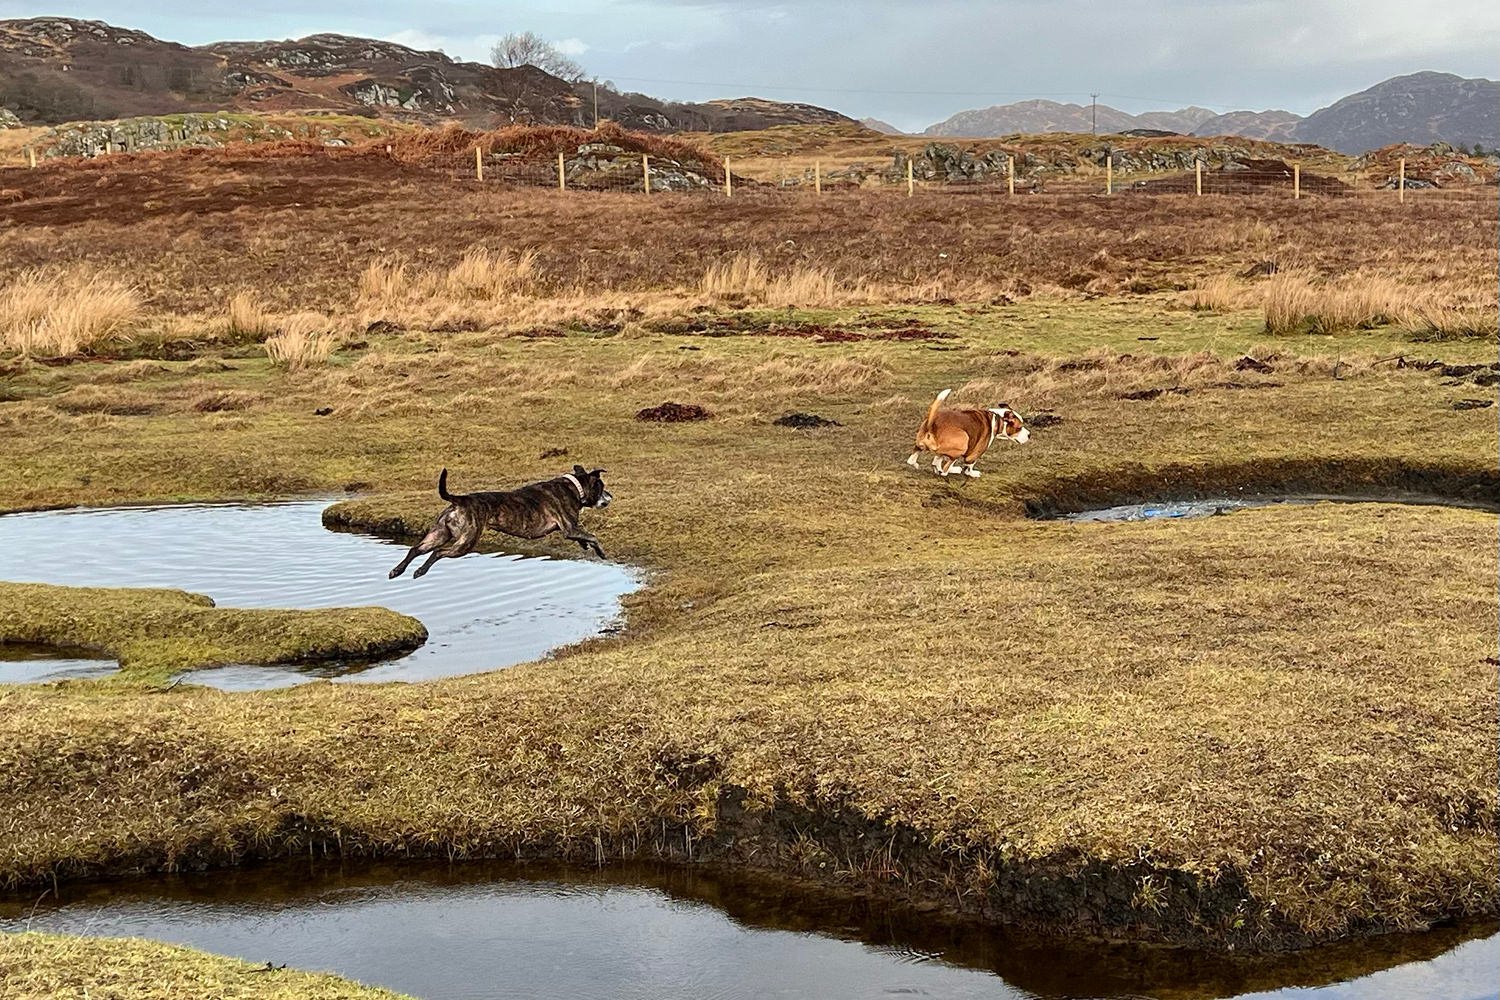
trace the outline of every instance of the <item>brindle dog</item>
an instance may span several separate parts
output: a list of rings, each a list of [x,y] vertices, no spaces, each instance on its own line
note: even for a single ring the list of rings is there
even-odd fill
[[[597,538],[578,526],[578,516],[584,507],[606,508],[612,499],[601,478],[604,469],[587,470],[576,464],[571,473],[511,490],[452,495],[446,490],[447,470],[443,468],[438,481],[439,496],[451,504],[437,518],[433,527],[388,574],[393,579],[401,575],[418,555],[432,553],[414,573],[412,578],[422,578],[439,558],[458,558],[475,550],[486,526],[520,538],[537,539],[558,530],[586,551],[592,550],[599,558],[606,558]]]

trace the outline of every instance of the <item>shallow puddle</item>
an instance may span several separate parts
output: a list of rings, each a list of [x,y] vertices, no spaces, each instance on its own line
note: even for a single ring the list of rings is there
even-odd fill
[[[1212,499],[1151,502],[1113,506],[1073,513],[1057,514],[1053,519],[1077,522],[1130,522],[1187,518],[1222,515],[1248,509],[1273,506],[1306,505],[1321,502],[1352,504],[1365,503],[1392,503],[1425,506],[1445,506],[1493,512],[1500,509],[1500,504],[1483,501],[1456,500],[1423,495],[1402,494],[1379,497],[1365,497],[1338,495],[1310,495],[1283,497],[1218,498]]]
[[[596,635],[619,616],[619,598],[640,585],[629,569],[607,562],[482,553],[440,562],[424,579],[387,580],[387,573],[408,546],[364,535],[329,531],[320,524],[325,500],[261,505],[217,504],[54,511],[0,516],[0,580],[101,587],[170,587],[208,595],[220,606],[295,608],[381,606],[418,618],[430,631],[427,643],[409,655],[375,664],[322,664],[304,668],[241,666],[193,671],[187,681],[235,690],[288,686],[322,676],[344,681],[414,681],[490,670],[538,658],[552,649]],[[0,663],[0,682],[30,671],[56,673],[58,661],[32,660],[24,668],[15,662]]]
[[[262,963],[329,971],[431,1000],[501,997],[564,998],[857,998],[902,995],[945,997],[1175,997],[1338,998],[1401,997],[1458,1000],[1494,996],[1500,944],[1492,926],[1380,939],[1265,960],[1245,960],[1162,949],[1052,943],[859,899],[827,896],[742,875],[696,869],[574,869],[500,864],[373,866],[326,870],[304,865],[61,888],[60,900],[47,892],[40,901],[0,901],[0,931],[33,929],[103,936],[136,936],[189,945]]]
[[[0,643],[0,684],[48,682],[69,679],[84,679],[106,676],[119,668],[114,660],[100,658],[96,651],[20,643]]]

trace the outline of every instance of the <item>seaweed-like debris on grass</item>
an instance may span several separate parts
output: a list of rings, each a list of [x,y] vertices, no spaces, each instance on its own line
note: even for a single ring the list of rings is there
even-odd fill
[[[655,422],[670,423],[699,421],[709,419],[712,414],[703,406],[696,404],[686,404],[668,401],[656,406],[642,409],[636,413],[636,420]]]
[[[774,425],[798,429],[810,429],[843,426],[838,421],[822,417],[816,414],[798,411],[785,414],[774,421]]]

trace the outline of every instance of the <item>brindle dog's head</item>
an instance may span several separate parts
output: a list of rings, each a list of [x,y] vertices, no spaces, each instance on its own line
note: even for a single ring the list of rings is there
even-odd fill
[[[608,506],[613,498],[603,482],[602,473],[608,470],[601,468],[586,470],[580,465],[574,465],[573,474],[582,488],[584,505],[588,507],[603,508]]]

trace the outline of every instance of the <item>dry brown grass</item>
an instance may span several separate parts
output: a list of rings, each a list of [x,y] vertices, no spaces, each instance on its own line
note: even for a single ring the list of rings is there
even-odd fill
[[[11,276],[0,289],[0,349],[25,355],[68,356],[96,346],[123,331],[140,313],[141,302],[137,293],[123,282],[98,274],[85,267],[24,270]]]
[[[231,298],[227,312],[227,332],[232,338],[259,341],[266,339],[277,331],[277,320],[263,308],[255,295],[247,291],[239,291]]]
[[[1427,341],[1460,340],[1495,340],[1500,337],[1500,311],[1493,307],[1428,303],[1414,307],[1402,321],[1402,325],[1415,339]]]
[[[1274,275],[1265,282],[1263,297],[1266,332],[1280,334],[1296,331],[1323,334],[1395,324],[1408,314],[1427,293],[1387,277],[1351,276],[1323,282],[1308,273],[1287,271]]]
[[[285,317],[279,322],[276,333],[266,338],[264,345],[265,353],[272,363],[293,372],[325,364],[342,339],[332,319],[319,313],[303,312]]]
[[[1107,295],[1180,290],[1268,258],[1331,280],[1356,273],[1395,276],[1450,300],[1493,280],[1496,217],[1482,205],[1440,201],[1409,203],[1401,213],[1360,198],[1307,203],[1168,196],[1113,199],[924,193],[910,199],[881,191],[840,193],[819,199],[746,189],[727,201],[720,195],[674,195],[651,199],[540,190],[513,190],[442,175],[382,157],[313,155],[262,159],[229,150],[209,157],[144,162],[139,156],[68,172],[0,172],[0,185],[25,186],[32,197],[0,207],[0,274],[13,274],[48,256],[86,262],[97,270],[128,274],[150,261],[152,310],[181,315],[222,315],[223,289],[254,288],[270,312],[348,310],[358,275],[373,261],[403,261],[420,272],[446,273],[473,246],[536,248],[536,268],[550,296],[578,290],[612,296],[697,288],[709,263],[740,254],[757,256],[774,276],[808,268],[881,290],[938,289],[930,298],[970,299],[969,287],[994,288],[1017,298],[1039,289]],[[111,180],[102,189],[75,181],[84,172]],[[662,249],[662,233],[674,234],[670,252]]]
[[[793,267],[778,274],[772,272],[758,255],[737,253],[726,260],[709,265],[699,283],[699,291],[712,300],[743,302],[775,307],[796,306],[832,306],[851,296],[839,288],[832,276],[821,268]]]
[[[1203,280],[1182,294],[1182,301],[1193,310],[1224,312],[1247,307],[1257,300],[1253,290],[1234,278],[1221,275]]]

